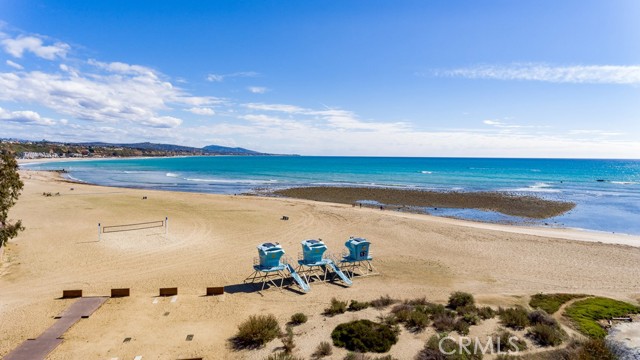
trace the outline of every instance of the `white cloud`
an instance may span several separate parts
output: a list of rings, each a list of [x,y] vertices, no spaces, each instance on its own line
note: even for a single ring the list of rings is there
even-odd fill
[[[157,78],[156,72],[150,68],[138,65],[132,65],[120,62],[113,62],[109,63],[101,62],[93,59],[89,59],[88,64],[89,64],[107,71],[113,73],[125,74],[132,75],[139,75],[148,77],[153,78]]]
[[[305,109],[294,105],[278,104],[273,104],[253,103],[245,104],[245,107],[253,110],[272,111],[276,112],[295,113],[301,113],[306,111]]]
[[[366,122],[359,119],[355,113],[346,110],[329,108],[321,110],[307,109],[293,105],[281,104],[247,103],[244,107],[253,110],[276,112],[280,112],[292,115],[309,120],[314,120],[315,126],[324,126],[345,131],[374,131],[381,130],[391,132],[406,130],[410,128],[409,124],[402,122]]]
[[[198,107],[194,107],[188,110],[188,111],[194,114],[206,116],[210,116],[215,114],[215,112],[213,109],[209,108]]]
[[[441,71],[437,71],[436,75],[474,79],[518,80],[539,81],[557,83],[602,84],[640,84],[640,65],[590,65],[556,66],[544,64],[514,64],[506,66],[494,65],[485,65]]]
[[[37,112],[31,111],[8,111],[0,107],[0,121],[8,121],[17,123],[41,125],[48,126],[56,124],[52,119],[42,117]]]
[[[204,107],[222,102],[214,97],[193,96],[163,80],[161,75],[146,67],[118,62],[114,63],[104,63],[93,60],[87,63],[93,66],[94,71],[82,72],[62,64],[59,67],[66,73],[48,73],[37,71],[18,73],[0,73],[0,100],[33,103],[47,107],[59,113],[83,120],[99,122],[110,122],[127,121],[153,127],[175,127],[181,124],[182,120],[169,116],[164,116],[160,112],[172,110],[172,106]]]
[[[24,68],[23,66],[17,63],[10,60],[6,60],[6,64],[18,70],[23,70]]]
[[[265,87],[253,86],[248,87],[248,89],[251,93],[258,94],[263,94],[267,92],[269,90]]]
[[[226,79],[228,78],[249,77],[256,77],[260,75],[256,72],[250,71],[246,72],[238,72],[226,74],[208,74],[206,78],[208,80],[206,81],[215,82],[222,82]]]
[[[13,40],[12,38],[4,39],[0,42],[7,53],[17,58],[21,58],[25,52],[30,52],[43,59],[52,60],[65,57],[70,48],[68,44],[61,42],[57,42],[51,45],[43,45],[43,40],[34,36],[19,36]]]

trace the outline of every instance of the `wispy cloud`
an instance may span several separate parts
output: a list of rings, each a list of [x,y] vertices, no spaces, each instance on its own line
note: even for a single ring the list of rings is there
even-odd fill
[[[239,72],[224,74],[208,74],[206,78],[208,80],[206,81],[215,82],[221,82],[228,78],[247,77],[256,77],[260,75],[256,72],[250,71],[246,71],[248,72]]]
[[[456,77],[475,79],[514,80],[531,81],[537,81],[557,83],[596,84],[640,84],[640,65],[588,65],[556,66],[545,64],[513,64],[505,66],[497,65],[482,65],[434,72],[439,76]]]
[[[21,65],[17,63],[10,60],[6,60],[6,64],[9,66],[18,70],[21,70],[25,68]]]
[[[255,94],[263,94],[267,92],[269,90],[265,87],[253,86],[249,86],[251,87],[248,87],[248,91]]]
[[[0,43],[6,52],[16,58],[21,58],[25,52],[30,52],[39,57],[48,60],[53,60],[57,58],[64,58],[71,47],[67,43],[59,42],[49,45],[44,45],[43,41],[41,38],[34,36],[19,36],[14,38],[3,39]]]

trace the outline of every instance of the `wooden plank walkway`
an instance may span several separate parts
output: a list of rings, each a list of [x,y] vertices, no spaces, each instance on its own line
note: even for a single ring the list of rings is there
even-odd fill
[[[100,307],[109,298],[105,297],[87,297],[85,298],[80,298],[68,307],[63,313],[56,317],[58,320],[37,338],[33,340],[27,340],[3,358],[5,360],[42,360],[62,342],[62,335],[72,326],[82,318],[88,317]]]

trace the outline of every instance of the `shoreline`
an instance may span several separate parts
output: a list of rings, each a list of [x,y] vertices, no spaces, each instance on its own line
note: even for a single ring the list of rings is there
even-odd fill
[[[626,246],[640,247],[640,235],[620,233],[565,227],[555,227],[533,226],[529,224],[508,224],[483,221],[477,221],[459,218],[434,215],[422,212],[383,211],[382,213],[393,216],[415,219],[419,219],[469,228],[497,231],[508,233],[546,237],[565,240]],[[44,181],[59,182],[108,189],[124,189],[134,191],[149,191],[163,193],[192,195],[197,194],[208,196],[225,198],[230,197],[246,197],[288,202],[293,201],[312,204],[319,202],[315,200],[296,198],[289,198],[248,194],[231,195],[223,194],[207,193],[126,187],[108,186],[67,179],[60,172],[49,170],[30,170],[20,169],[20,173],[46,174]],[[378,208],[364,207],[360,210],[376,213],[382,212]],[[320,202],[329,205],[352,207],[347,204],[335,202]]]

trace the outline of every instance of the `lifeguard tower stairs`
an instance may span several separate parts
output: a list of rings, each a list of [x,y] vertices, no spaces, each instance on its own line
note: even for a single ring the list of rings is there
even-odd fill
[[[348,286],[352,285],[352,281],[337,267],[335,262],[329,258],[323,257],[328,247],[319,239],[309,239],[301,241],[302,252],[299,256],[297,272],[309,283],[315,278],[319,281],[323,282],[329,279],[329,275],[333,274],[332,278],[336,276],[344,283]]]
[[[283,260],[284,250],[280,245],[267,242],[257,246],[259,256],[255,258],[253,267],[254,271],[251,275],[244,280],[244,283],[253,283],[262,282],[261,292],[268,283],[281,290],[284,284],[284,280],[291,277],[304,293],[310,290],[308,283],[301,277],[297,273],[292,266]]]

